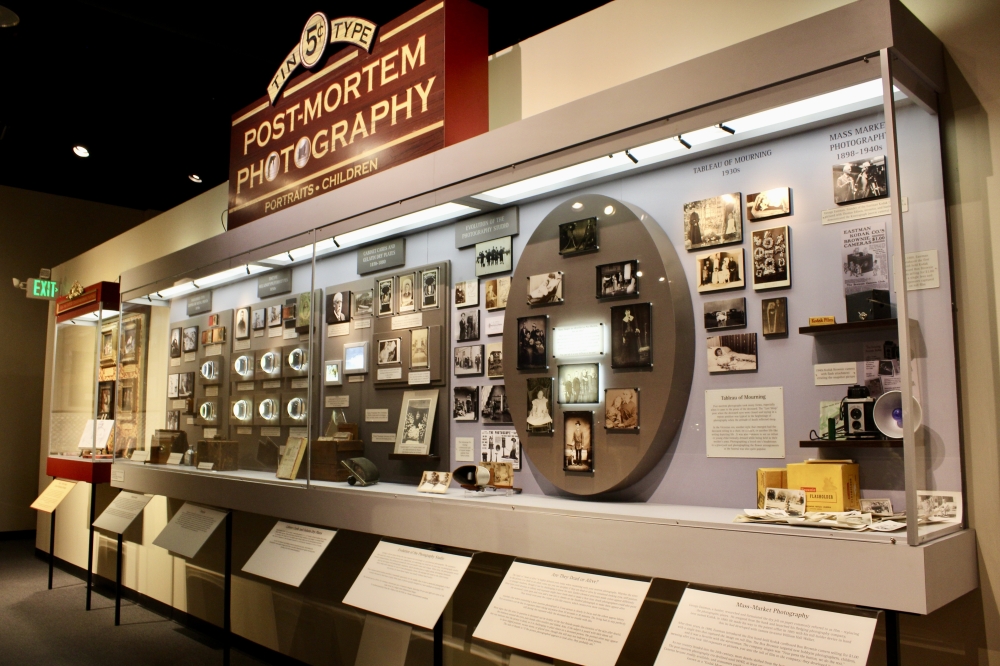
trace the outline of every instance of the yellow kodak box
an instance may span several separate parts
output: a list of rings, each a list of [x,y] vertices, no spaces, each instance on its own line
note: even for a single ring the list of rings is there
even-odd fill
[[[839,512],[860,509],[859,467],[857,463],[792,463],[787,465],[787,480],[789,489],[800,489],[806,492],[806,511],[834,511]]]
[[[766,488],[787,488],[786,468],[757,468],[757,509],[764,509]]]
[[[836,321],[834,316],[820,316],[816,317],[809,317],[809,326],[835,325]]]

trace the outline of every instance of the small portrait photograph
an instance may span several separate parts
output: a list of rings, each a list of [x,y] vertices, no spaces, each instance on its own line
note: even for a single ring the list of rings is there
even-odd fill
[[[512,463],[508,462],[480,462],[479,466],[488,468],[491,472],[492,480],[491,485],[500,488],[512,488],[514,481],[514,467]],[[507,431],[488,431],[492,433],[497,433],[502,439]],[[485,447],[484,438],[481,437],[481,451],[485,453],[486,449]]]
[[[378,317],[390,316],[394,313],[393,304],[393,283],[394,281],[392,277],[379,280],[377,284],[377,291],[379,303],[378,306]]]
[[[180,358],[182,354],[182,328],[173,328],[170,333],[170,358]],[[101,360],[103,361],[105,357],[113,355],[113,339],[110,331],[104,331],[102,335]]]
[[[339,360],[332,360],[330,361],[326,361],[324,367],[324,381],[325,385],[330,386],[342,385],[342,362]]]
[[[294,328],[300,333],[308,333],[311,321],[311,292],[307,292],[299,295],[297,299],[297,303],[295,309],[295,317]]]
[[[261,308],[252,310],[252,331],[260,331],[266,328],[266,308]]]
[[[508,404],[504,384],[480,385],[479,395],[480,401],[480,418],[485,423],[513,423]]]
[[[175,431],[180,430],[180,410],[172,410],[166,412],[166,416],[165,429]]]
[[[894,515],[890,498],[882,499],[860,499],[861,512],[883,517],[890,517]]]
[[[517,369],[544,369],[548,367],[547,360],[547,328],[548,318],[545,314],[538,316],[518,318],[517,335],[518,333],[517,348],[518,352]]]
[[[351,321],[351,292],[347,291],[340,291],[326,295],[326,324],[333,324]]]
[[[461,313],[457,319],[456,339],[460,342],[480,340],[480,313],[479,309]]]
[[[732,250],[696,255],[697,269],[697,289],[699,293],[735,289],[741,289],[745,287],[744,261],[744,248],[737,248]]]
[[[487,280],[485,291],[485,306],[488,311],[498,310],[506,308],[510,287],[510,276]]]
[[[496,343],[488,343],[486,347],[487,378],[496,379],[503,378],[503,366],[502,343],[498,342]]]
[[[295,324],[297,307],[296,306],[296,299],[289,299],[282,307],[282,319],[286,328],[294,328]]]
[[[805,513],[806,503],[805,491],[796,489],[767,488],[765,494],[764,509],[776,509],[784,511],[789,515],[796,516],[800,516]]]
[[[117,322],[103,328],[101,333],[100,364],[103,367],[113,366],[117,361],[116,354],[118,331],[118,327]],[[179,343],[180,333],[180,329],[176,329],[178,340],[178,350],[175,357],[174,353],[173,342],[174,331],[171,332],[171,357],[175,358],[180,356]]]
[[[599,399],[599,363],[584,363],[582,364],[562,365],[558,366],[558,403],[565,404],[597,403]]]
[[[167,398],[179,398],[179,382],[180,374],[170,374],[168,377],[168,381]]]
[[[220,314],[210,314],[208,318],[208,327],[214,327],[220,325]]]
[[[639,388],[634,388],[605,389],[605,405],[606,411],[605,428],[609,430],[628,430],[637,431],[639,427]]]
[[[687,203],[683,205],[685,240],[685,248],[690,250],[742,242],[742,194],[738,192]]]
[[[652,337],[651,330],[651,303],[638,303],[634,304],[611,307],[612,368],[648,367],[652,365],[651,346]]]
[[[353,316],[369,316],[373,314],[374,291],[371,288],[363,291],[353,293]]]
[[[226,340],[226,327],[222,326],[218,326],[211,329],[212,340],[210,341],[213,343],[224,343]]]
[[[442,494],[446,493],[453,477],[451,472],[424,471],[417,488],[418,492]]]
[[[480,375],[484,373],[483,361],[484,345],[468,345],[454,348],[455,376],[465,376]]]
[[[747,327],[746,308],[746,301],[745,297],[715,301],[703,302],[705,330],[710,331],[743,328]]]
[[[791,286],[790,266],[789,227],[783,226],[769,229],[753,230],[751,252],[752,258],[753,289],[758,291],[783,288],[787,288]]]
[[[377,361],[378,365],[396,364],[401,362],[400,357],[400,349],[401,339],[399,338],[377,340]]]
[[[718,373],[741,372],[757,371],[757,333],[745,333],[708,337],[707,342],[707,356],[708,370],[710,374]]]
[[[527,378],[527,406],[528,410],[527,423],[527,433],[532,434],[550,434],[554,432],[554,424],[552,416],[552,398],[553,378],[548,377]]]
[[[479,387],[475,386],[467,387],[454,387],[453,417],[455,421],[468,422],[473,422],[478,421],[479,395]]]
[[[420,287],[421,291],[420,300],[420,310],[429,310],[438,308],[440,304],[438,295],[439,271],[435,268],[421,271],[420,276]]]
[[[454,289],[454,299],[456,308],[461,308],[477,306],[479,302],[479,279],[457,282]]]
[[[494,485],[498,487],[512,487],[513,479],[507,477],[502,468],[508,466],[513,470],[519,470],[521,454],[517,432],[511,429],[502,429],[500,430],[482,430],[480,434],[480,454],[481,462],[490,467],[494,474]]]
[[[136,390],[134,384],[130,385],[124,385],[124,382],[120,389],[119,396],[120,402],[119,406],[122,411],[127,412],[131,412],[136,408],[135,397]]]
[[[788,335],[787,297],[779,297],[775,298],[764,299],[761,301],[762,311],[762,332],[765,337],[782,337]]]
[[[476,277],[498,273],[512,271],[512,238],[508,236],[493,240],[480,242],[475,245]]]
[[[576,472],[594,472],[593,442],[593,413],[589,411],[567,411],[563,413],[564,441],[564,470]]]
[[[282,315],[282,309],[281,305],[274,305],[267,307],[267,324],[268,328],[281,326],[282,320],[281,313]]]
[[[265,160],[264,178],[269,182],[273,182],[278,175],[280,168],[280,154],[276,151],[272,151]]]
[[[406,313],[416,311],[416,306],[414,288],[415,274],[412,273],[398,276],[398,298],[397,313]]]
[[[637,259],[596,266],[596,292],[597,298],[607,298],[630,297],[638,295],[638,280],[640,276]]]
[[[115,380],[98,382],[98,418],[104,420],[111,420],[115,419]]]
[[[246,307],[236,309],[235,318],[235,329],[234,338],[238,340],[248,339],[250,336],[250,308]]]
[[[535,306],[556,303],[560,303],[564,301],[562,290],[563,272],[557,271],[528,277],[528,304]]]
[[[137,358],[137,354],[139,346],[140,322],[134,319],[125,323],[122,332],[122,361],[125,363],[134,363]]]
[[[791,212],[790,205],[790,188],[784,187],[746,195],[746,212],[748,221],[753,222],[789,216]]]
[[[195,372],[187,372],[178,374],[178,397],[182,398],[192,396],[194,392],[195,382]]]
[[[301,169],[308,163],[311,155],[311,142],[309,137],[303,136],[296,142],[294,153],[294,162],[297,167]]]
[[[419,328],[410,330],[410,368],[425,368],[429,367],[428,341],[429,333],[429,328]]]
[[[420,446],[425,452],[429,450],[433,429],[432,399],[427,398],[408,398],[405,403],[405,408],[401,417],[403,421],[400,446],[409,447]]]
[[[933,522],[962,522],[962,494],[945,491],[923,491],[917,490],[917,508],[919,517],[926,517]]]
[[[834,200],[837,205],[842,205],[886,197],[888,193],[885,163],[885,156],[876,157],[833,165],[832,172],[834,191]]]
[[[207,329],[201,332],[201,344],[204,345],[211,344],[212,340],[212,333],[211,329]]]
[[[559,224],[559,254],[565,256],[594,252],[599,250],[597,226],[597,217]]]

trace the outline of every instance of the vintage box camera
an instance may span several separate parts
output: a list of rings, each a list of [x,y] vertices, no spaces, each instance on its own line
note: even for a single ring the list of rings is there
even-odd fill
[[[876,319],[891,319],[891,308],[888,290],[879,290],[875,289],[846,295],[847,317],[847,322],[858,322]]]
[[[874,423],[873,414],[874,401],[867,386],[855,385],[849,388],[847,397],[841,402],[841,413],[844,424],[845,434],[848,439],[876,438],[880,436],[879,432]]]

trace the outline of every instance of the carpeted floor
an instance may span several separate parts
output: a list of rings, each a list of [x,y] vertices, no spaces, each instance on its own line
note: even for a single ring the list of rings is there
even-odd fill
[[[34,555],[34,542],[34,538],[0,541],[0,664],[27,666],[95,665],[104,666],[108,664],[171,666],[179,664],[222,666],[222,649],[218,642],[123,599],[121,626],[114,627],[114,599],[95,592],[90,613],[85,610],[85,584],[73,575],[55,569],[52,591],[47,589],[47,564]],[[235,666],[245,666],[263,663],[233,649],[231,663]]]

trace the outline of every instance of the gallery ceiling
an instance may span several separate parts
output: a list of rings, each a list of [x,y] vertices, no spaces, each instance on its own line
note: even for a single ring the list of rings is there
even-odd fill
[[[356,15],[383,24],[414,6],[420,0],[383,0],[374,4],[333,0],[287,0],[269,5],[181,1],[140,3],[123,0],[75,1],[0,0],[20,17],[20,24],[0,30],[0,184],[144,210],[166,210],[227,180],[230,121],[234,112],[261,97],[277,65],[296,41],[307,18],[318,9],[332,16]],[[489,47],[491,54],[604,4],[609,0],[582,0],[572,3],[541,3],[522,0],[476,0],[489,10]],[[72,152],[75,144],[87,146],[91,156],[82,159]],[[198,174],[201,184],[190,181],[189,174]]]

